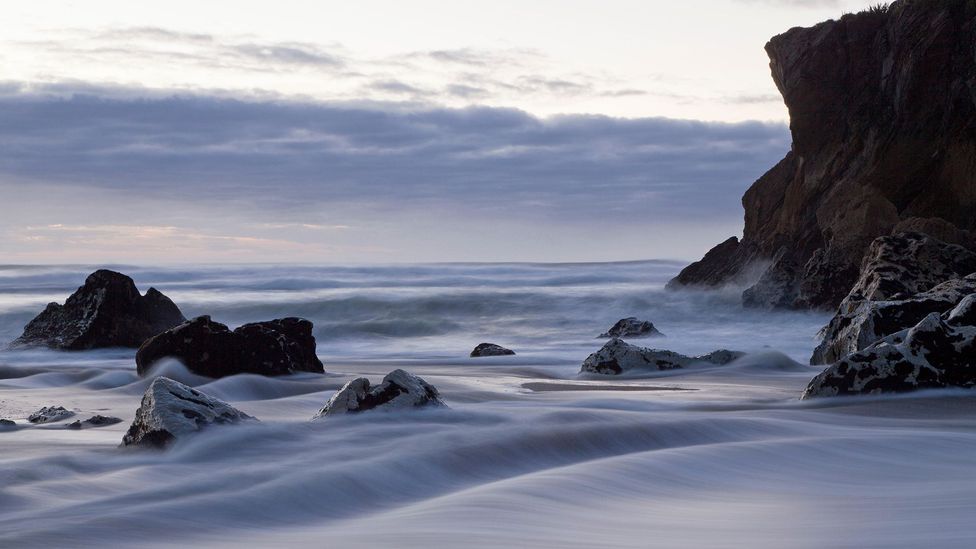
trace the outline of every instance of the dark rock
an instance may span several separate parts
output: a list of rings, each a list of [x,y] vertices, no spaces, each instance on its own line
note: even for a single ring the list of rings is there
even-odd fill
[[[709,363],[719,365],[724,365],[744,355],[744,353],[734,351],[720,350],[701,356],[691,357],[670,351],[643,348],[628,343],[615,337],[609,341],[598,351],[588,356],[582,364],[580,373],[592,373],[610,375],[616,375],[633,370],[670,370],[684,368],[697,363]]]
[[[976,292],[976,273],[961,279],[954,279],[938,285],[928,291],[919,293],[908,299],[879,301],[857,300],[846,301],[828,324],[821,331],[822,341],[815,350],[810,362],[815,365],[832,363],[851,353],[861,350],[886,336],[911,327],[932,313],[943,313],[953,308],[966,296]]]
[[[99,270],[88,276],[84,284],[68,298],[64,304],[50,303],[45,310],[27,324],[22,335],[12,343],[11,347],[32,346],[46,346],[59,349],[74,350],[108,347],[138,347],[149,338],[186,320],[178,308],[169,298],[151,287],[144,296],[140,295],[132,279],[123,274],[107,270]]]
[[[754,264],[771,261],[784,248],[788,257],[772,263],[765,279],[789,292],[758,291],[750,299],[754,304],[800,308],[837,308],[857,279],[862,258],[875,238],[912,228],[971,247],[976,226],[976,189],[972,174],[976,159],[976,59],[970,46],[976,42],[976,11],[963,1],[927,2],[904,0],[892,3],[886,13],[865,12],[806,28],[794,28],[767,43],[773,78],[790,112],[793,145],[785,158],[753,184],[743,197],[745,224],[741,243],[729,244],[682,272],[670,286],[717,286],[736,281]]]
[[[9,430],[17,427],[16,422],[8,419],[0,419],[0,430]]]
[[[71,417],[75,415],[75,412],[66,409],[60,406],[46,406],[33,413],[27,418],[30,423],[40,424],[60,421]]]
[[[492,343],[481,343],[474,348],[470,354],[470,357],[482,357],[497,356],[516,355],[514,351]]]
[[[324,373],[323,363],[316,357],[316,344],[310,321],[298,318],[286,318],[243,325],[232,331],[225,325],[211,320],[209,316],[200,316],[159,334],[145,342],[136,353],[137,373],[145,376],[154,364],[163,358],[176,358],[195,374],[216,378],[243,373],[275,376],[301,372]]]
[[[963,299],[954,309],[941,316],[936,313],[930,314],[912,328],[890,335],[860,351],[851,354],[828,367],[811,381],[801,397],[805,399],[828,396],[905,392],[919,389],[953,387],[970,388],[976,384],[976,293]]]
[[[145,392],[134,420],[123,439],[122,446],[147,446],[161,448],[166,446],[176,439],[191,435],[211,426],[233,424],[255,419],[227,403],[211,397],[176,381],[163,377],[155,378]]]
[[[65,426],[68,429],[79,430],[87,428],[107,426],[123,422],[120,418],[99,415],[95,415],[83,421],[77,420]]]
[[[629,337],[641,337],[664,336],[651,322],[638,320],[636,317],[629,317],[618,321],[606,332],[597,337],[604,338]]]
[[[362,412],[372,410],[394,411],[424,407],[443,407],[447,405],[441,400],[437,389],[422,379],[403,370],[397,369],[384,377],[380,385],[372,386],[367,378],[358,378],[347,383],[339,389],[313,419],[318,419],[333,415]]]

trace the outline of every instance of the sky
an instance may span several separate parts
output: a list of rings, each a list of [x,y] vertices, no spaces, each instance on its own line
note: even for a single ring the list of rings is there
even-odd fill
[[[3,6],[0,30],[0,263],[193,263],[208,262],[384,263],[442,261],[606,261],[656,258],[695,259],[716,243],[741,232],[743,191],[789,150],[788,114],[771,80],[763,45],[772,35],[862,9],[875,2],[835,0],[619,0],[449,1],[421,0],[165,2],[35,0]]]

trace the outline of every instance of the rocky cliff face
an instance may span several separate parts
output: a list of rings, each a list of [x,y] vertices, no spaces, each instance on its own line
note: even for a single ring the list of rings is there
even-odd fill
[[[751,186],[743,198],[745,225],[742,242],[721,244],[701,262],[691,265],[672,282],[672,286],[708,286],[738,281],[752,265],[770,265],[746,298],[754,304],[779,307],[824,308],[837,306],[857,279],[858,268],[868,246],[876,237],[903,231],[921,232],[974,249],[973,232],[976,226],[976,2],[972,0],[900,0],[886,9],[850,15],[809,28],[795,28],[774,38],[766,45],[773,77],[790,111],[793,146],[785,158]]]

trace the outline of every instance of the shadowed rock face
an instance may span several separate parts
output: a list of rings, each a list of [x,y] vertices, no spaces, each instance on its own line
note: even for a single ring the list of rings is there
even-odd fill
[[[88,276],[83,286],[71,295],[64,304],[50,303],[44,311],[28,323],[22,335],[12,343],[11,347],[30,346],[46,346],[58,349],[77,350],[106,347],[138,347],[149,338],[186,320],[178,308],[169,298],[151,287],[144,296],[140,295],[132,279],[123,274],[107,270],[99,270]]]
[[[145,376],[154,364],[163,358],[175,358],[196,374],[216,378],[243,373],[276,376],[299,372],[324,373],[323,363],[316,357],[316,344],[310,321],[298,318],[287,318],[243,325],[232,331],[225,325],[211,320],[209,316],[201,316],[161,333],[145,342],[136,354],[137,373]]]
[[[976,293],[966,297],[951,311],[941,316],[936,313],[930,314],[912,328],[890,335],[862,350],[847,356],[827,368],[810,382],[802,396],[803,399],[827,396],[903,392],[927,388],[958,387],[966,388],[976,386]]]
[[[407,410],[422,407],[442,407],[446,406],[440,398],[437,389],[421,378],[398,368],[386,376],[379,385],[372,386],[367,378],[358,378],[349,382],[339,389],[313,419],[320,419],[328,416],[378,410],[388,411]]]
[[[615,337],[605,344],[602,348],[588,356],[582,364],[580,373],[591,373],[609,375],[618,375],[632,370],[661,371],[679,369],[698,363],[709,363],[715,365],[723,365],[742,357],[744,353],[734,351],[720,350],[701,356],[692,357],[666,350],[651,349],[635,346]]]
[[[809,28],[796,28],[773,38],[766,47],[774,80],[790,111],[793,146],[785,158],[751,186],[743,198],[745,226],[741,243],[725,242],[680,274],[671,286],[713,286],[741,280],[745,268],[757,262],[772,262],[764,282],[750,295],[749,304],[769,307],[826,308],[838,306],[857,279],[861,260],[874,238],[905,230],[923,231],[946,241],[974,248],[971,230],[976,230],[976,183],[976,59],[971,48],[976,38],[976,9],[971,1],[957,0],[923,2],[902,0],[893,4],[887,12],[850,15]]]
[[[122,446],[143,446],[161,448],[166,446],[176,439],[193,434],[212,425],[232,424],[255,419],[223,401],[211,397],[183,384],[164,377],[157,377],[147,388],[133,422],[123,438]]]

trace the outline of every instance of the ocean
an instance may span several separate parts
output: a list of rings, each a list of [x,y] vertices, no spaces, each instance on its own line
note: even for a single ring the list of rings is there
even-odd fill
[[[976,539],[970,520],[976,508],[976,399],[967,391],[929,391],[909,395],[798,401],[804,386],[820,369],[806,365],[828,313],[747,311],[739,305],[737,288],[703,293],[666,291],[663,286],[683,265],[666,260],[617,263],[541,264],[443,264],[354,266],[276,265],[164,267],[106,266],[131,275],[143,292],[153,285],[174,300],[188,318],[205,314],[230,326],[291,315],[311,319],[326,375],[300,374],[279,378],[242,375],[216,380],[195,376],[173,361],[153,372],[183,381],[260,419],[260,423],[211,429],[160,452],[128,451],[117,448],[149,381],[136,375],[133,349],[66,352],[33,349],[0,351],[0,416],[18,421],[44,405],[63,405],[84,418],[96,413],[121,417],[122,424],[76,432],[56,423],[0,432],[0,547],[310,546],[413,547],[973,547]],[[580,363],[605,342],[596,336],[629,315],[649,320],[666,336],[631,342],[693,355],[724,348],[750,353],[726,366],[615,377],[579,376]],[[401,414],[374,413],[309,421],[339,386],[358,376],[377,380],[397,367],[421,376],[437,387],[450,408]],[[0,347],[5,347],[49,301],[62,302],[97,266],[0,266]],[[516,356],[471,359],[467,354],[481,341],[515,349]]]

